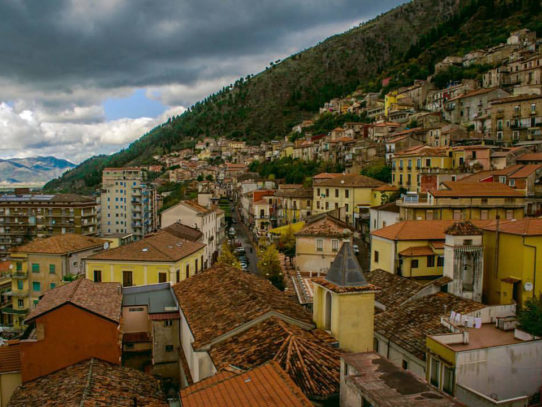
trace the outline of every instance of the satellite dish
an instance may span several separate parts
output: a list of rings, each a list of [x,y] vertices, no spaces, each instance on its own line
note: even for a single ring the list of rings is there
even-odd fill
[[[109,242],[105,242],[103,246],[104,250],[107,250],[109,247]]]
[[[533,290],[533,284],[530,282],[526,282],[524,285],[524,287],[525,291],[530,292]]]

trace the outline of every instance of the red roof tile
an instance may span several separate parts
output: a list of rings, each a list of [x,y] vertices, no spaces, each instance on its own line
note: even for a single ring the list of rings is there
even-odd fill
[[[90,249],[99,247],[103,247],[107,240],[97,238],[78,234],[63,234],[41,239],[36,239],[22,246],[17,247],[12,250],[13,252],[32,253],[63,254],[71,253]]]
[[[352,233],[350,227],[345,223],[333,217],[326,214],[317,215],[313,218],[308,220],[303,228],[295,234],[296,236],[335,237],[349,237]]]
[[[523,197],[524,193],[511,188],[505,184],[499,183],[473,183],[451,182],[443,182],[441,185],[442,189],[430,191],[430,194],[437,198],[444,197]]]
[[[445,240],[445,231],[456,221],[452,220],[413,220],[409,221],[399,222],[381,229],[371,232],[372,235],[392,240]],[[473,220],[472,222],[475,226],[480,227],[490,224],[492,220]]]
[[[520,220],[509,220],[505,221],[501,220],[499,223],[499,232],[517,235],[528,236],[537,236],[542,235],[542,218],[525,218]],[[485,230],[492,231],[496,231],[496,221],[492,221],[484,226],[480,227]]]

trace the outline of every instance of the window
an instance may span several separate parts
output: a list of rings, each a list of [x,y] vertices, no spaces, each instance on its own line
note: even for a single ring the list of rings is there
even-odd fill
[[[379,253],[378,251],[374,251],[374,256],[373,254],[374,260],[374,262],[377,263],[379,262]]]
[[[506,210],[506,219],[509,220],[513,219],[513,211],[511,210]]]
[[[22,262],[17,262],[16,265],[16,270],[17,272],[21,272],[22,270]]]
[[[454,386],[454,371],[449,367],[445,366],[443,370],[444,370],[443,379],[443,383],[442,390],[447,393],[451,395],[453,394]]]
[[[515,179],[510,179],[509,182],[509,186],[514,187],[515,187]]]
[[[440,361],[438,359],[432,358],[431,359],[431,364],[430,379],[430,383],[434,386],[438,388],[439,386]]]
[[[426,159],[426,167],[431,167],[431,159]]]
[[[503,132],[501,131],[497,131],[497,140],[503,140]]]
[[[158,277],[159,283],[163,283],[167,282],[167,273],[164,273],[162,272],[158,274]]]
[[[102,280],[102,274],[101,270],[94,270],[93,273],[93,281],[96,282],[101,282]]]
[[[54,283],[50,283],[50,289],[54,289],[56,286],[56,284]]]
[[[345,210],[348,214],[349,210],[349,204],[345,204]]]
[[[317,201],[316,204],[317,209],[320,209],[320,201]]]
[[[169,319],[164,321],[164,326],[167,327],[171,327],[173,324],[173,320]]]
[[[408,362],[406,360],[402,360],[402,368],[405,370],[409,369],[408,368]]]
[[[329,197],[329,190],[330,189],[326,188],[326,197]]]
[[[481,220],[487,220],[488,218],[488,210],[481,210],[481,212],[480,216]]]
[[[172,346],[174,345],[165,345],[165,352],[173,352],[174,347]]]
[[[427,256],[427,267],[434,267],[435,263],[435,256],[431,255],[429,256]]]
[[[176,270],[176,282],[180,282],[180,270]]]
[[[40,265],[36,263],[32,263],[32,272],[35,273],[39,273],[40,271]]]
[[[49,273],[51,274],[55,274],[55,266],[54,264],[50,264],[49,267]]]
[[[518,141],[519,139],[519,131],[513,131],[512,134],[512,140],[514,141]]]
[[[17,289],[19,290],[23,290],[24,286],[24,281],[22,280],[17,280]]]
[[[345,191],[345,198],[349,198],[349,191],[347,188]]]
[[[19,308],[23,308],[24,306],[24,300],[22,299],[18,299],[18,306]]]
[[[320,197],[321,193],[320,192],[320,188],[317,188],[317,196]]]
[[[466,246],[471,246],[473,243],[472,239],[466,239],[463,241],[463,245]]]
[[[339,189],[335,189],[335,197],[338,198],[339,196]]]
[[[418,268],[419,266],[419,260],[417,259],[412,259],[411,262],[411,268]]]
[[[437,259],[437,267],[443,267],[444,265],[444,256],[438,256]]]
[[[317,239],[316,244],[316,250],[320,252],[323,251],[323,239]]]
[[[325,202],[325,209],[328,210],[329,208],[329,202]]]
[[[39,282],[34,282],[32,283],[33,291],[41,291],[41,283]]]
[[[132,272],[130,271],[123,271],[123,285],[124,287],[128,287],[133,285]]]
[[[187,264],[185,270],[185,278],[189,278],[190,270],[190,266],[191,265]]]
[[[144,308],[142,307],[131,307],[133,308],[129,308],[129,312],[143,312],[144,310]]]
[[[339,241],[335,239],[333,239],[332,242],[332,250],[333,252],[337,252],[339,247]]]

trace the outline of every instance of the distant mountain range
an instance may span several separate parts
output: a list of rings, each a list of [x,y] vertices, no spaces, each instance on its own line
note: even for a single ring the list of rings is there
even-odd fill
[[[51,156],[42,157],[42,155],[37,157],[18,158],[6,159],[0,159],[0,184],[44,184],[52,179],[60,176],[66,171],[75,167],[75,164],[63,159],[59,159]]]

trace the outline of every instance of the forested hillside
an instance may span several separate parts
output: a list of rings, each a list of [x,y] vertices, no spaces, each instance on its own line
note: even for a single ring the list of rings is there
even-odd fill
[[[357,89],[383,91],[410,83],[415,79],[424,79],[432,72],[434,63],[448,55],[461,54],[473,49],[486,47],[505,41],[510,31],[526,26],[542,35],[542,23],[539,0],[414,0],[348,32],[334,36],[311,48],[270,66],[259,74],[240,79],[234,84],[196,104],[183,114],[154,129],[126,149],[114,155],[94,157],[45,186],[48,191],[90,192],[99,185],[103,167],[153,163],[153,155],[166,153],[189,146],[197,136],[225,136],[253,143],[285,136],[293,125],[314,115],[320,106],[332,98],[344,96]],[[393,78],[386,89],[381,89],[381,80],[387,77]]]

